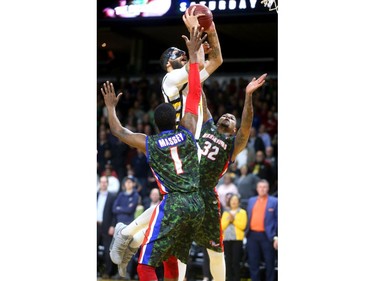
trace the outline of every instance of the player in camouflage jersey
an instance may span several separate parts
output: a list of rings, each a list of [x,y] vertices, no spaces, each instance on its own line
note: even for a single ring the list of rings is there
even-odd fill
[[[248,142],[253,117],[252,94],[263,85],[267,74],[264,74],[257,79],[253,78],[246,88],[246,94],[240,127],[237,132],[236,125],[236,119],[234,115],[227,113],[221,116],[217,122],[216,126],[208,109],[205,94],[202,94],[203,106],[203,120],[204,122],[198,142],[201,149],[200,172],[200,193],[205,203],[205,214],[203,222],[196,233],[193,236],[194,241],[200,246],[206,248],[210,259],[210,270],[214,280],[225,280],[225,264],[221,225],[221,213],[220,202],[215,187],[221,177],[226,171],[230,163],[234,162],[236,157],[246,146]],[[183,280],[185,276],[185,272],[179,272],[179,281]],[[180,241],[181,245],[189,241]]]
[[[236,129],[236,118],[231,114],[227,113],[220,117],[216,127],[207,106],[206,99],[204,93],[202,96],[203,103],[204,123],[202,127],[201,136],[198,141],[201,148],[201,160],[199,165],[200,183],[200,193],[205,202],[205,211],[204,220],[201,226],[193,236],[195,242],[201,246],[207,248],[210,259],[210,270],[215,280],[225,280],[225,263],[223,249],[222,234],[220,220],[221,216],[220,211],[220,203],[215,188],[219,179],[226,171],[230,163],[234,161],[237,155],[246,147],[250,133],[253,115],[252,102],[252,94],[265,83],[266,74],[263,74],[260,78],[252,80],[246,87],[246,96],[239,130]],[[180,247],[189,243],[187,240],[176,241],[174,249],[178,250]],[[166,265],[169,271],[177,271],[169,267],[176,266],[176,261],[170,259]],[[179,279],[181,281],[185,275],[185,270],[182,271],[180,266]],[[142,226],[140,222],[133,228]],[[133,247],[139,247],[135,241]],[[137,235],[142,235],[142,230]]]
[[[177,249],[172,248],[176,241],[192,241],[192,235],[203,220],[204,212],[204,203],[198,192],[199,184],[199,171],[198,148],[194,135],[197,125],[198,115],[198,107],[201,91],[199,76],[197,52],[206,36],[201,37],[203,30],[196,26],[191,29],[190,40],[185,36],[183,36],[189,51],[190,63],[189,79],[190,89],[188,94],[184,116],[181,120],[179,127],[175,130],[176,124],[175,117],[176,111],[170,103],[159,105],[155,110],[155,122],[160,132],[158,135],[150,136],[134,133],[122,126],[116,115],[115,108],[122,93],[116,97],[113,86],[108,81],[101,90],[108,110],[108,118],[111,131],[114,135],[127,144],[139,149],[147,155],[147,159],[157,181],[160,191],[164,195],[163,199],[153,212],[140,253],[138,264],[138,274],[141,281],[157,280],[155,269],[159,265],[171,255],[177,256],[180,260],[187,262],[190,247],[190,243]],[[123,251],[129,244],[132,238],[121,233],[125,225],[117,224],[111,250],[111,258],[114,263],[121,264],[124,255]]]

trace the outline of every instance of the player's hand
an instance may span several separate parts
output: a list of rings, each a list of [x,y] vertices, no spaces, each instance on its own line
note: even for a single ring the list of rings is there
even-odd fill
[[[194,5],[189,14],[189,9],[186,10],[185,13],[182,18],[189,32],[190,32],[193,26],[195,26],[199,25],[198,18],[199,17],[205,15],[202,13],[195,15],[194,16],[194,12],[196,8]]]
[[[103,88],[101,88],[101,91],[104,98],[105,103],[107,107],[116,107],[117,104],[122,94],[123,93],[119,93],[117,97],[116,96],[114,89],[113,84],[108,81],[107,82],[103,84]]]
[[[201,38],[204,29],[199,26],[194,26],[190,32],[190,39],[188,38],[184,35],[182,35],[182,37],[185,41],[187,47],[189,51],[189,59],[191,63],[193,63],[197,62],[197,58],[195,57],[201,45],[205,40],[207,36],[207,34],[206,34]]]
[[[247,85],[246,90],[246,94],[252,94],[258,89],[263,86],[264,82],[265,84],[265,79],[267,75],[266,73],[265,73],[257,79],[254,77],[251,82]]]
[[[216,32],[215,22],[214,24],[213,20],[210,26],[205,32],[208,33],[212,33]]]

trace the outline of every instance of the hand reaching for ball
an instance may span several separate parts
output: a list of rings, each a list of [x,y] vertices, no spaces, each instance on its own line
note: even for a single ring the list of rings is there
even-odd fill
[[[194,4],[196,5],[192,5],[188,8],[183,16],[183,20],[185,24],[189,31],[190,31],[193,26],[199,25],[204,28],[204,31],[207,31],[211,26],[213,21],[213,17],[212,13],[210,9],[204,5],[198,4]]]

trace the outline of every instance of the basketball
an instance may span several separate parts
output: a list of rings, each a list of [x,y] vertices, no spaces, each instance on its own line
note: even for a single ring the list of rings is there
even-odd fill
[[[195,5],[191,5],[188,9],[189,13],[193,7],[196,7],[194,14],[194,15],[199,14],[205,14],[202,16],[198,17],[198,21],[201,27],[203,27],[205,31],[206,30],[211,26],[213,19],[213,15],[211,11],[207,6],[200,4],[193,4]]]

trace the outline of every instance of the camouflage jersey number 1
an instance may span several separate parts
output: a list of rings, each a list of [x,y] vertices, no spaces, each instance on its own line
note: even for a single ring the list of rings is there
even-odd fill
[[[199,185],[199,172],[198,149],[195,139],[192,133],[180,125],[176,130],[164,131],[157,135],[147,136],[146,143],[146,152],[147,160],[155,177],[161,193],[164,194],[175,192],[191,192],[198,191]]]
[[[213,189],[216,185],[219,179],[226,171],[230,163],[234,147],[235,136],[227,136],[218,132],[216,127],[212,119],[210,119],[203,124],[199,140],[198,141],[201,149],[200,172],[200,189]]]

